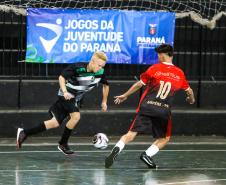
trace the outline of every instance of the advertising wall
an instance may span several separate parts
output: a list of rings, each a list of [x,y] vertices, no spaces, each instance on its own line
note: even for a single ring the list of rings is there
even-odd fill
[[[95,51],[100,50],[106,52],[109,59],[107,63],[138,64],[152,64],[157,62],[157,56],[154,50],[155,47],[163,43],[168,43],[173,45],[174,40],[175,18],[175,14],[168,12],[155,12],[133,11],[111,10],[97,10],[63,9],[34,9],[32,8],[27,10],[27,37],[26,62],[47,63],[63,63],[88,62]]]

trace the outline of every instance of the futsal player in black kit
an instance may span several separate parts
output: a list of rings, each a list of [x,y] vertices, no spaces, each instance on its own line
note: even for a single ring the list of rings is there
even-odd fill
[[[93,55],[89,63],[77,63],[70,65],[66,68],[63,71],[59,77],[59,84],[60,88],[58,92],[58,100],[50,107],[49,112],[51,116],[51,119],[47,120],[32,128],[18,128],[17,133],[17,138],[16,140],[17,148],[21,148],[22,144],[27,137],[53,128],[59,127],[62,123],[65,118],[69,117],[69,119],[65,126],[65,128],[61,138],[59,142],[58,149],[66,155],[69,155],[75,153],[68,147],[68,141],[72,131],[80,120],[79,104],[84,94],[92,89],[97,86],[99,82],[103,84],[103,94],[101,106],[103,111],[107,111],[107,100],[109,92],[109,85],[107,80],[105,76],[104,68],[107,61],[107,57],[105,53],[100,51],[96,51]]]

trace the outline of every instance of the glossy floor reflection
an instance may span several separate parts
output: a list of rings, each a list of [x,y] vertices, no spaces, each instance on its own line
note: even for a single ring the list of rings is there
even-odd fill
[[[113,145],[110,145],[108,149],[104,150],[97,150],[88,142],[72,143],[72,148],[76,151],[76,155],[71,157],[65,156],[58,151],[54,143],[47,143],[48,140],[40,142],[35,142],[34,145],[28,142],[21,150],[16,150],[14,144],[6,143],[0,143],[0,184],[5,185],[84,185],[104,185],[106,184],[113,185],[172,185],[177,184],[222,185],[226,184],[226,143],[217,140],[210,143],[206,142],[192,142],[192,140],[186,143],[182,142],[171,143],[163,150],[158,153],[154,158],[159,167],[157,170],[149,170],[139,159],[139,154],[149,146],[145,141],[139,141],[134,144],[128,145],[115,162],[111,169],[104,169],[104,159],[109,152]]]

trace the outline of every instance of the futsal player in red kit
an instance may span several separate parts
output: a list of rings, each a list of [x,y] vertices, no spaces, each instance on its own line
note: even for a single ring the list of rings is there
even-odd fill
[[[142,133],[151,123],[153,137],[156,139],[152,145],[145,151],[140,155],[140,159],[150,168],[156,168],[156,164],[154,162],[152,158],[161,149],[168,143],[170,138],[172,125],[171,120],[171,105],[172,99],[176,91],[181,89],[185,91],[187,96],[186,101],[191,104],[194,104],[195,100],[194,96],[193,91],[190,87],[182,70],[172,64],[173,54],[173,47],[168,44],[163,44],[155,48],[156,53],[157,51],[159,63],[155,64],[148,68],[146,72],[142,73],[140,76],[140,81],[136,82],[128,91],[121,95],[115,97],[115,103],[119,104],[123,102],[132,94],[138,90],[143,86],[147,86],[142,96],[138,107],[136,111],[136,116],[130,127],[129,131],[124,135],[120,139],[116,144],[109,155],[105,160],[105,167],[108,168],[111,166],[118,155],[122,150],[126,144],[134,140],[134,139],[138,133]]]

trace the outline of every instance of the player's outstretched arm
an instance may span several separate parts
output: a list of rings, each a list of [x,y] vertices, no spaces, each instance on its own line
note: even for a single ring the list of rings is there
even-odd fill
[[[194,104],[195,103],[195,99],[193,91],[191,88],[189,88],[186,90],[187,98],[186,96],[186,101],[190,104]]]
[[[115,98],[114,102],[116,103],[114,104],[119,104],[125,101],[128,97],[129,96],[141,88],[143,85],[141,82],[142,81],[139,81],[137,82],[131,86],[129,90],[123,94],[118,96],[113,97]]]

